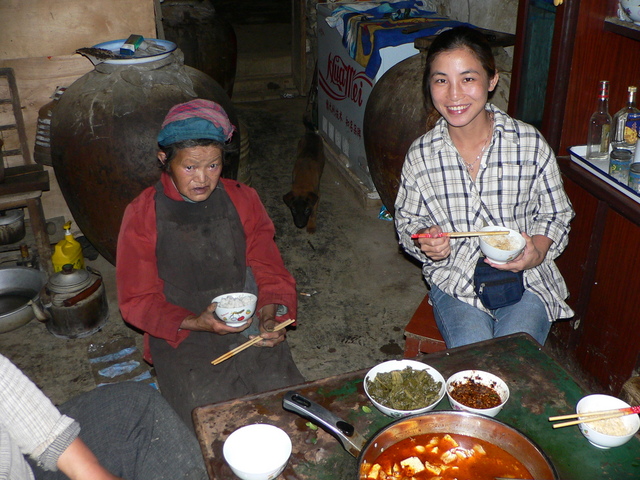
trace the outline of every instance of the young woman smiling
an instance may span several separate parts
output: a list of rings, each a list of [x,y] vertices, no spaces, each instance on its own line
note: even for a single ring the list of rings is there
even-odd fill
[[[456,27],[440,34],[433,42],[427,54],[423,83],[424,94],[430,96],[434,107],[441,116],[433,129],[415,141],[407,153],[395,206],[395,220],[400,242],[407,252],[422,262],[424,278],[430,287],[430,298],[438,326],[449,348],[518,332],[527,332],[543,345],[554,320],[572,316],[573,312],[564,301],[568,293],[563,279],[553,260],[566,248],[573,210],[563,188],[555,156],[541,134],[532,126],[512,118],[487,101],[500,79],[490,45],[481,33],[471,27]],[[487,225],[498,225],[521,232],[527,243],[522,254],[511,262],[499,265],[483,260],[497,269],[523,273],[525,291],[520,302],[489,311],[474,292],[474,270],[481,253],[477,237],[455,238],[411,238],[412,234],[478,230]]]

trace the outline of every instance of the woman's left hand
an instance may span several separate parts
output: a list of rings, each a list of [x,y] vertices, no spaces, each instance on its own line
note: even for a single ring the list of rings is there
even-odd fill
[[[487,262],[496,269],[505,270],[516,272],[534,268],[543,262],[550,247],[553,242],[550,238],[542,235],[535,235],[531,237],[522,231],[522,235],[526,242],[524,250],[517,258],[510,262],[503,264],[496,264],[490,261]]]
[[[260,332],[260,336],[264,339],[256,344],[256,346],[263,347],[273,347],[283,342],[286,337],[286,329],[282,329],[277,331],[272,330],[279,324],[275,319],[277,305],[273,304],[266,305],[259,311],[260,322],[259,326]]]

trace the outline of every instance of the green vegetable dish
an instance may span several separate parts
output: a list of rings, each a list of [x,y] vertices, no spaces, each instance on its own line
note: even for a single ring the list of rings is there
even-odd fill
[[[434,380],[426,370],[416,370],[408,365],[405,369],[379,373],[371,380],[367,380],[367,389],[371,397],[380,404],[398,410],[415,410],[427,407],[437,399],[442,386],[442,382]]]

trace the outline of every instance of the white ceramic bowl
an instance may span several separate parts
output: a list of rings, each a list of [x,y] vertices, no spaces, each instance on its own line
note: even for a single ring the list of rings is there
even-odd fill
[[[525,246],[525,240],[519,232],[508,228],[497,226],[488,226],[481,229],[481,231],[506,231],[510,232],[507,236],[510,244],[514,247],[508,250],[496,247],[489,243],[495,243],[497,239],[504,241],[504,236],[479,236],[481,250],[485,256],[495,263],[500,264],[506,263],[514,259],[521,253]]]
[[[497,376],[488,372],[477,370],[465,370],[452,375],[446,382],[446,393],[451,406],[455,410],[461,410],[485,415],[491,417],[495,417],[503,407],[508,400],[509,396],[509,389],[505,382]],[[465,383],[470,380],[472,380],[482,385],[492,388],[500,396],[501,402],[498,406],[484,409],[474,408],[470,407],[459,402],[452,398],[451,393],[457,383]]]
[[[272,425],[264,424],[252,424],[240,428],[231,433],[223,445],[223,456],[235,475],[244,480],[268,480],[275,479],[285,468],[292,451],[292,443],[289,436],[281,429]]]
[[[622,445],[629,441],[640,428],[640,418],[638,414],[633,414],[617,418],[615,424],[619,425],[618,420],[626,427],[626,434],[620,435],[611,435],[600,432],[611,426],[611,423],[607,422],[580,423],[579,428],[581,432],[593,446],[603,449],[607,449]],[[601,394],[593,394],[584,397],[579,401],[576,407],[576,413],[584,413],[631,407],[627,403],[615,397]]]
[[[376,408],[386,415],[395,418],[424,413],[431,410],[441,401],[445,394],[445,382],[443,376],[436,370],[430,366],[418,361],[402,359],[404,360],[393,360],[384,362],[370,369],[365,376],[364,383],[365,392],[370,400]],[[435,382],[440,382],[441,386],[438,392],[436,399],[427,405],[421,408],[412,410],[398,410],[382,404],[375,400],[371,395],[368,388],[368,383],[374,380],[379,373],[384,373],[399,370],[403,370],[409,366],[414,370],[425,370]]]
[[[229,293],[218,296],[213,299],[211,303],[218,303],[215,312],[219,318],[230,326],[235,327],[241,326],[247,323],[248,319],[254,315],[257,302],[257,297],[250,293],[240,292]],[[239,305],[224,307],[226,300]]]
[[[619,0],[619,5],[623,12],[620,18],[626,20],[630,20],[636,24],[640,24],[640,0]]]

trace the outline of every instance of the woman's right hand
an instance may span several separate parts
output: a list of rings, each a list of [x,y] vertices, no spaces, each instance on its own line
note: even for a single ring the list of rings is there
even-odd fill
[[[217,303],[211,303],[199,316],[191,315],[184,319],[180,327],[182,329],[197,331],[206,331],[216,333],[220,335],[224,335],[230,333],[238,333],[246,329],[251,325],[253,318],[248,319],[247,323],[238,327],[233,327],[229,326],[215,315],[215,310],[217,306]]]
[[[450,237],[437,237],[438,234],[442,233],[442,228],[436,225],[429,228],[418,231],[417,233],[428,233],[432,235],[432,238],[427,238],[423,237],[414,239],[415,243],[425,255],[435,262],[446,258],[451,254],[450,241]]]

